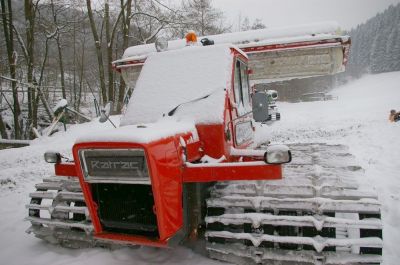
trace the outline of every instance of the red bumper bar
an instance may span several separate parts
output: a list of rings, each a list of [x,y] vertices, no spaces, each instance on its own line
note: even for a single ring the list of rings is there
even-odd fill
[[[196,164],[186,163],[183,172],[183,182],[208,182],[219,181],[242,180],[265,180],[282,179],[282,169],[281,165],[269,165],[261,161],[255,162],[237,162],[231,163],[209,164]]]

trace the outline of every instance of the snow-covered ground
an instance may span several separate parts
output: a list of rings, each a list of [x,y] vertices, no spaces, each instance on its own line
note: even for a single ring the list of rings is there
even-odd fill
[[[350,151],[356,158],[358,162],[365,170],[365,175],[358,181],[362,186],[376,190],[382,205],[382,217],[384,225],[383,235],[384,239],[384,265],[398,264],[400,256],[400,140],[400,122],[391,124],[388,120],[390,109],[400,110],[400,72],[393,72],[376,75],[367,76],[336,89],[331,94],[338,97],[338,100],[301,103],[280,103],[281,121],[273,124],[269,127],[272,142],[294,143],[299,142],[315,142],[338,143],[347,145]]]
[[[384,226],[384,265],[397,264],[400,257],[400,197],[400,123],[394,124],[388,122],[389,110],[393,108],[400,109],[400,71],[365,77],[341,87],[331,92],[339,99],[325,102],[291,103],[279,103],[282,120],[263,128],[271,136],[273,142],[316,142],[339,143],[347,145],[365,171],[364,178],[359,180],[363,186],[377,190],[383,206],[382,215]],[[71,265],[80,264],[194,264],[224,264],[199,255],[184,247],[171,250],[149,248],[145,247],[136,249],[126,248],[116,250],[94,249],[72,250],[65,249],[45,243],[24,232],[31,225],[23,220],[27,213],[24,205],[28,202],[28,193],[34,190],[34,184],[53,172],[52,166],[44,162],[43,153],[47,150],[57,150],[69,155],[71,146],[77,137],[85,133],[93,133],[112,128],[112,124],[92,122],[70,127],[67,133],[61,132],[48,139],[34,141],[32,146],[18,149],[0,150],[0,264],[15,265],[31,264],[67,264]],[[118,123],[119,117],[113,117]]]

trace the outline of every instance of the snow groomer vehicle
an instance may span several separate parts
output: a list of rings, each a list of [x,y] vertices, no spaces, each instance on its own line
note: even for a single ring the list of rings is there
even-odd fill
[[[382,256],[382,230],[380,218],[380,206],[375,195],[358,189],[355,176],[361,173],[344,146],[321,144],[293,144],[289,146],[255,142],[255,135],[259,126],[257,122],[269,118],[266,93],[253,93],[250,83],[282,78],[333,74],[344,70],[350,43],[349,37],[336,34],[337,25],[331,22],[290,28],[268,29],[203,37],[200,42],[195,35],[182,40],[131,47],[125,51],[123,58],[114,62],[115,69],[121,73],[129,87],[133,88],[132,96],[118,128],[79,138],[73,146],[73,161],[65,161],[59,153],[49,152],[45,154],[46,161],[55,164],[55,175],[44,179],[30,195],[28,220],[33,224],[28,231],[47,241],[69,247],[85,247],[117,245],[143,245],[157,247],[173,247],[179,244],[204,244],[204,251],[212,258],[239,264],[380,264]]]

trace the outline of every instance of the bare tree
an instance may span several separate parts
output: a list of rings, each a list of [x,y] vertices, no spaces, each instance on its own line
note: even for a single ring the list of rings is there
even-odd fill
[[[130,38],[134,39],[134,42],[144,44],[149,43],[154,41],[156,36],[170,21],[165,13],[160,10],[158,2],[138,0],[134,1],[134,12],[132,12],[132,0],[121,0],[120,5],[120,10],[114,13],[114,19],[112,19],[109,0],[104,0],[104,6],[103,24],[105,31],[105,38],[106,46],[105,50],[106,58],[102,58],[102,34],[99,34],[96,28],[94,15],[91,8],[90,1],[87,1],[88,14],[95,43],[97,57],[98,59],[100,80],[101,84],[101,91],[104,103],[109,100],[115,101],[116,97],[114,79],[115,74],[112,68],[113,55],[113,50],[116,49],[115,44],[117,32],[121,23],[122,26],[123,43],[122,48],[126,49]],[[118,90],[118,101],[122,103],[125,88],[124,85]],[[134,27],[134,35],[130,36],[131,23],[133,19]],[[108,82],[108,86],[105,85],[105,76],[107,76]],[[106,68],[104,68],[104,62],[106,62]],[[102,82],[104,82],[104,90]]]
[[[15,81],[16,75],[16,66],[17,54],[14,48],[13,25],[13,14],[11,0],[8,0],[6,4],[4,0],[0,0],[2,12],[1,11],[5,39],[7,50],[7,55],[9,67],[10,76],[13,81],[11,82],[13,99],[13,107],[14,127],[15,139],[21,139],[21,130],[20,121],[21,111],[18,97],[17,86],[17,82]]]
[[[266,28],[266,26],[262,21],[260,18],[256,18],[253,23],[251,29],[255,30],[258,29],[262,29]]]
[[[82,93],[84,77],[85,63],[85,54],[86,46],[85,48],[86,43],[86,39],[84,34],[83,37],[83,39],[81,39],[81,54],[78,56],[80,57],[80,61],[78,65],[79,75],[78,77],[79,81],[78,95],[76,97],[75,104],[75,108],[78,112],[79,111],[82,98]]]
[[[113,58],[112,56],[114,45],[116,31],[118,27],[118,24],[123,14],[125,8],[122,5],[122,7],[112,27],[111,28],[110,14],[110,10],[109,1],[107,0],[105,2],[105,12],[104,16],[106,32],[107,50],[107,63],[108,85],[108,100],[111,101],[115,101],[114,77],[114,72],[112,68],[112,64]]]
[[[121,0],[120,3],[122,18],[121,29],[123,37],[122,38],[122,50],[124,50],[128,47],[129,43],[130,24],[131,18],[132,4],[132,0],[127,0],[126,4],[125,6],[124,0]],[[118,95],[118,99],[117,110],[119,111],[122,109],[124,97],[125,93],[126,85],[121,75],[120,77],[120,85]]]
[[[5,126],[1,113],[0,111],[0,131],[2,139],[7,139],[8,137]]]
[[[24,3],[26,36],[27,62],[27,83],[32,84],[37,83],[34,79],[34,59],[35,29],[35,23],[36,13],[39,2],[38,0],[34,4],[32,0],[25,0]],[[29,138],[30,128],[31,126],[37,124],[37,117],[34,112],[35,106],[35,91],[33,87],[28,87],[28,121],[26,125],[26,129],[25,133]]]
[[[98,33],[96,26],[96,22],[95,22],[91,5],[91,0],[86,0],[87,10],[91,28],[95,45],[96,53],[98,64],[98,68],[99,74],[100,84],[102,99],[103,103],[108,101],[107,96],[107,92],[105,82],[104,65],[101,46],[101,40]]]
[[[63,60],[63,56],[60,38],[61,38],[61,27],[58,22],[57,13],[58,12],[55,7],[54,2],[54,0],[51,0],[51,8],[54,26],[55,26],[55,30],[54,39],[55,39],[58,53],[58,58],[60,74],[60,80],[61,84],[62,96],[65,100],[66,98],[65,83],[65,74]]]
[[[256,18],[251,25],[250,19],[246,16],[241,22],[241,16],[239,16],[240,29],[238,30],[243,31],[253,30],[262,29],[266,28],[265,23],[264,25],[262,21],[260,18]]]
[[[217,9],[213,8],[210,0],[185,0],[182,4],[186,19],[185,28],[189,30],[190,29],[195,31],[202,36],[227,32],[231,29],[229,28],[231,27],[225,26],[223,13]]]
[[[182,37],[190,28],[201,34],[212,34],[226,31],[220,12],[212,7],[210,0],[184,0],[185,5],[172,7],[159,0],[103,0],[96,2],[101,7],[92,9],[94,1],[64,0],[26,0],[22,1],[0,0],[1,5],[0,26],[4,29],[0,33],[0,54],[5,59],[0,59],[4,66],[0,71],[9,79],[12,95],[2,95],[14,117],[14,132],[15,138],[29,137],[31,127],[39,127],[52,117],[51,103],[60,97],[68,99],[76,110],[89,105],[84,102],[87,95],[96,102],[99,97],[101,102],[117,101],[117,110],[122,109],[126,86],[122,79],[117,77],[111,66],[112,61],[119,58],[128,46],[151,43],[161,36],[169,38]],[[4,133],[2,123],[2,117],[0,114],[0,133]],[[46,113],[42,115],[42,104]],[[87,33],[93,35],[88,38]],[[3,118],[7,115],[3,113]]]
[[[251,29],[250,22],[249,18],[246,16],[243,20],[243,22],[241,24],[240,31],[246,31]]]

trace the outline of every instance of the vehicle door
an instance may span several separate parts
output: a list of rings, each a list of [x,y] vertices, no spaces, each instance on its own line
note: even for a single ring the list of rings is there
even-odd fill
[[[234,146],[241,148],[248,146],[252,142],[254,134],[254,129],[252,123],[251,115],[250,90],[248,74],[248,67],[246,63],[238,57],[235,59],[234,70],[233,84],[234,100],[235,102],[232,111],[234,138]]]

